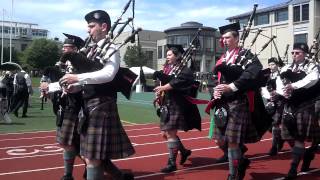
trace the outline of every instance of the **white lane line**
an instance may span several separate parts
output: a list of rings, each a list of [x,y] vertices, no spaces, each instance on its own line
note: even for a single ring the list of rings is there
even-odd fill
[[[162,134],[160,133],[154,133],[152,134],[146,134],[142,135],[130,136],[128,137],[130,138],[145,137],[154,136],[158,135],[157,136]],[[204,128],[206,129],[202,129],[202,131],[208,130],[210,128]],[[199,130],[191,130],[188,132],[196,131],[196,132]],[[182,130],[181,132],[183,132]]]
[[[166,141],[156,141],[158,142],[153,142],[140,144],[136,143],[136,146],[141,146],[150,145],[159,144],[166,143]],[[201,137],[190,138],[182,139],[182,141],[196,140],[201,139],[207,138],[207,136],[199,136]]]
[[[6,160],[21,159],[29,158],[44,157],[49,156],[62,155],[61,151],[60,153],[55,153],[45,154],[37,155],[27,156],[15,157],[5,158],[1,158],[0,161]]]
[[[65,166],[60,166],[58,167],[46,168],[40,169],[36,169],[20,171],[8,172],[4,173],[0,173],[0,176],[18,174],[34,172],[47,171],[52,170],[63,169],[64,167]],[[175,171],[175,173],[178,172],[190,171],[194,170],[201,169],[209,167],[213,167],[223,165],[229,163],[227,162],[223,163],[216,163],[205,165],[193,167],[186,168]],[[166,155],[169,153],[160,153],[162,154],[157,154],[145,156],[136,157],[128,158],[124,159],[114,160],[114,162],[121,161],[123,161],[135,159],[139,159],[152,157]],[[155,172],[155,173],[144,175],[139,176],[135,176],[135,179],[139,179],[156,176],[164,174],[160,172]],[[315,169],[308,172],[299,173],[298,176],[309,174],[320,171],[320,169]],[[258,156],[249,158],[251,160],[256,160],[264,158],[269,157],[269,155],[260,155],[262,156]],[[198,151],[211,149],[215,149],[219,148],[218,146],[214,146],[214,147],[203,148],[197,149],[193,149],[193,151]],[[290,150],[288,151],[279,152],[279,154],[284,154],[292,152]],[[76,167],[84,166],[84,164],[75,164],[77,165],[73,165]],[[281,177],[274,180],[280,180],[285,178]],[[261,141],[271,140],[269,139],[265,139]]]
[[[16,171],[10,172],[0,173],[0,176],[7,175],[18,174],[30,172],[45,171],[59,169],[64,168],[64,166],[58,166],[60,167],[47,168],[41,169],[37,169],[21,171]],[[160,154],[144,155],[145,156],[129,157],[129,158],[113,160],[114,162],[121,161],[134,160],[148,158],[167,155],[170,153],[158,153]],[[194,149],[192,149],[193,152],[207,150],[213,149],[217,149],[220,147],[218,146],[211,146],[213,147],[209,147]],[[40,155],[32,156],[28,156],[31,157],[39,157],[56,155],[62,153],[58,153],[54,154]],[[270,137],[269,139],[264,139],[260,142],[269,141],[272,139]],[[24,157],[16,157],[14,158],[10,158],[11,159],[19,159]],[[78,164],[74,166],[82,166],[85,164]],[[6,159],[0,159],[1,160],[8,160],[9,158],[4,158]],[[265,157],[266,155],[262,156]],[[185,168],[188,169],[190,168]]]
[[[58,143],[54,143],[52,144],[39,144],[27,146],[21,146],[5,147],[1,147],[0,150],[7,149],[18,148],[35,147],[51,145],[58,145]],[[151,133],[153,134],[148,134],[132,136],[129,136],[129,138],[136,138],[143,137],[158,136],[162,134],[160,133]],[[54,136],[47,136],[45,137],[40,137],[28,138],[12,139],[7,139],[5,140],[9,141],[24,140],[37,139],[52,137],[56,137]],[[204,129],[203,130],[203,131],[207,130],[210,128],[206,128]],[[193,131],[199,131],[197,130],[190,130]],[[2,141],[1,139],[0,141]]]
[[[14,135],[29,134],[44,133],[48,133],[57,131],[55,130],[41,131],[42,130],[30,130],[32,131],[27,131],[15,133],[6,133],[0,134],[0,136]]]
[[[16,133],[0,133],[0,136],[17,135],[30,134],[45,133],[49,133],[56,132],[56,130],[50,130],[46,131],[38,130],[33,130],[29,131],[25,131]],[[157,123],[137,123],[133,124],[123,125],[125,127],[139,126],[150,125],[157,125]],[[208,124],[211,122],[207,121],[204,121],[200,124],[205,125],[203,124]],[[125,132],[130,131],[142,129],[140,128],[138,129],[125,130],[127,131]],[[159,126],[154,126],[156,127],[148,127],[152,129],[156,128],[159,128]]]
[[[320,171],[320,169],[313,169],[307,172],[299,172],[297,175],[297,176],[310,175],[313,173]],[[284,180],[285,178],[286,177],[282,177],[280,178],[276,178],[272,180]]]
[[[48,155],[46,156],[58,155],[56,154],[42,154],[42,155],[26,156],[15,157],[5,158],[0,158],[0,161],[5,160],[19,159],[24,158],[40,157],[42,157]],[[165,141],[161,141],[157,142],[147,143],[140,144],[136,143],[132,143],[134,147],[135,146],[142,146],[156,144],[161,144],[161,143],[165,144],[167,142]],[[190,138],[180,139],[183,141],[187,141],[191,140],[200,139],[206,138],[206,136],[202,136],[200,137]],[[58,153],[58,154],[62,154],[63,153]],[[12,149],[7,148],[10,150]],[[53,143],[52,145],[54,145]]]
[[[0,150],[12,149],[17,148],[26,148],[35,147],[50,146],[57,146],[58,144],[59,143],[54,143],[52,144],[41,144],[35,145],[21,146],[6,147],[4,147],[0,148]]]
[[[7,139],[1,139],[0,142],[7,141],[11,141],[26,140],[32,140],[37,139],[52,138],[56,138],[56,136],[43,136],[41,137],[35,137],[25,138],[21,138]]]
[[[130,121],[121,120],[121,122],[126,123],[130,125],[137,125],[137,123],[129,122]]]

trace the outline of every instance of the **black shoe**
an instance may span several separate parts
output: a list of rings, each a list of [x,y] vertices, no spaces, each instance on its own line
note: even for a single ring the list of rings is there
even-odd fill
[[[278,154],[278,150],[276,146],[273,145],[270,150],[269,149],[268,155],[273,156],[277,155]]]
[[[228,156],[225,154],[219,158],[214,162],[216,163],[223,163],[228,161]]]
[[[82,176],[84,180],[88,179],[87,178],[87,169],[85,167],[84,171],[83,176]]]
[[[285,141],[281,139],[281,141],[280,139],[277,145],[278,150],[277,148],[278,152],[281,151],[284,145],[284,143]]]
[[[27,118],[28,116],[24,114],[25,115],[20,116],[23,118]]]
[[[176,165],[168,164],[166,167],[161,169],[161,172],[164,173],[170,173],[177,170]]]
[[[183,153],[179,153],[181,154],[180,165],[182,165],[186,162],[187,158],[191,155],[192,151],[191,150],[187,150]]]
[[[301,167],[301,171],[304,172],[306,172],[310,170],[310,166],[311,162],[315,157],[315,153],[311,151],[309,151],[307,150],[304,155],[303,162]]]
[[[15,117],[18,117],[18,112],[16,110],[14,113]]]
[[[134,180],[134,175],[131,173],[122,173],[120,180]]]
[[[287,180],[292,180],[296,178],[297,176],[297,170],[296,170],[292,168],[291,167],[287,175],[284,179]]]
[[[64,175],[61,179],[62,180],[73,180],[74,178],[72,176],[68,175]]]
[[[241,180],[245,177],[245,174],[248,167],[249,167],[250,161],[248,158],[244,158],[241,160],[240,161],[238,169],[238,179]]]
[[[244,144],[242,145],[241,145],[240,149],[243,155],[244,154],[248,151],[248,149]]]

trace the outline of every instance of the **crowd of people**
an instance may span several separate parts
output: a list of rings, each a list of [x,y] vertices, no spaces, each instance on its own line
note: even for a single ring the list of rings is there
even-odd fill
[[[320,132],[320,102],[317,98],[319,85],[319,66],[316,61],[308,58],[309,49],[306,43],[295,43],[292,50],[292,63],[280,68],[278,58],[272,58],[268,59],[269,69],[264,69],[257,56],[239,45],[239,23],[233,23],[219,28],[226,51],[217,62],[212,73],[215,79],[209,91],[212,98],[211,108],[213,112],[215,126],[213,136],[224,154],[217,162],[228,162],[229,166],[228,180],[243,180],[251,161],[244,155],[248,149],[245,144],[259,142],[267,130],[271,129],[273,137],[272,146],[268,154],[272,156],[276,155],[283,146],[284,142],[288,142],[292,148],[292,161],[286,179],[294,179],[297,175],[299,162],[303,159],[302,171],[307,171],[318,147]],[[66,39],[63,46],[63,53],[56,67],[64,70],[62,74],[47,73],[41,82],[42,95],[50,98],[54,106],[53,110],[57,117],[57,141],[63,149],[64,173],[61,180],[73,180],[73,165],[76,157],[81,158],[86,165],[83,177],[88,180],[98,180],[103,179],[105,174],[117,180],[129,180],[134,178],[133,173],[121,171],[111,160],[132,156],[135,151],[121,123],[117,107],[117,91],[116,84],[112,83],[118,73],[120,64],[120,52],[112,53],[117,47],[107,39],[111,24],[110,18],[107,12],[100,10],[95,10],[85,15],[90,38],[85,41],[76,36],[66,34]],[[154,89],[160,122],[160,129],[166,142],[169,154],[167,163],[160,171],[164,173],[170,173],[177,170],[176,159],[180,151],[180,164],[184,164],[192,152],[191,147],[186,148],[178,135],[178,130],[187,131],[194,129],[201,131],[201,117],[196,104],[189,99],[195,98],[194,93],[195,83],[194,70],[186,65],[182,66],[185,56],[185,51],[181,45],[168,44],[166,63],[161,71],[154,72],[154,79],[161,81]],[[81,71],[74,66],[76,61],[83,60],[101,64],[101,68],[86,72]],[[13,87],[20,87],[19,82],[24,80],[24,86],[20,88],[27,92],[29,84],[25,74],[18,72],[12,82]],[[20,93],[19,103],[9,99],[10,104],[24,104],[27,94]],[[108,47],[104,56],[96,56],[107,43]],[[312,142],[312,146],[306,150],[305,145],[307,141]],[[16,116],[18,108],[9,108]],[[19,90],[14,88],[12,92],[6,92],[14,94]],[[26,116],[25,110],[22,117]]]
[[[29,96],[32,96],[33,92],[30,75],[23,70],[13,70],[9,71],[3,71],[1,75],[0,84],[0,97],[1,115],[0,120],[2,120],[6,123],[10,124],[12,121],[9,115],[7,114],[12,113],[17,117],[19,117],[19,110],[22,106],[22,116],[20,117],[24,118],[28,117],[27,115],[27,111],[30,104],[29,101]]]

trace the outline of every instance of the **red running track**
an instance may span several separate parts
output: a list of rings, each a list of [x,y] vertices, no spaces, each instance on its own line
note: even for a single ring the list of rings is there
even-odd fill
[[[180,138],[186,147],[192,149],[192,154],[184,166],[179,166],[176,172],[168,174],[162,174],[159,170],[166,165],[168,155],[165,142],[161,137],[158,125],[154,124],[129,125],[124,127],[135,147],[136,151],[135,155],[129,158],[118,160],[114,160],[115,164],[124,171],[130,171],[134,173],[136,179],[152,180],[169,179],[183,179],[187,180],[202,179],[226,179],[228,172],[228,167],[227,163],[215,164],[215,160],[222,155],[221,149],[219,150],[214,141],[207,138],[209,122],[205,120],[202,125],[202,132],[197,131],[179,132]],[[38,132],[7,134],[0,134],[0,180],[55,180],[60,179],[63,173],[62,149],[60,149],[55,141],[55,131],[48,132]],[[245,179],[256,179],[260,180],[281,179],[285,176],[289,168],[291,155],[287,143],[282,152],[276,156],[271,157],[266,154],[271,146],[271,134],[266,134],[261,142],[247,145],[249,149],[246,155],[251,159],[251,163],[246,175]],[[312,171],[304,174],[300,173],[298,179],[320,179],[320,157],[319,152],[311,165]],[[75,179],[82,179],[82,175],[84,168],[83,163],[77,158],[74,170]]]

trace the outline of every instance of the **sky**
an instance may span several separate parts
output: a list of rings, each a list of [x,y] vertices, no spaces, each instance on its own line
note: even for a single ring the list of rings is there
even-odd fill
[[[99,9],[107,11],[111,18],[112,23],[120,16],[125,4],[130,0],[0,0],[2,17],[1,20],[22,22],[38,24],[37,28],[49,30],[49,38],[58,37],[61,41],[65,38],[62,33],[74,34],[83,38],[87,37],[87,24],[83,17],[90,11]],[[169,28],[179,26],[184,22],[193,21],[201,23],[205,26],[216,28],[229,23],[225,18],[251,11],[254,3],[258,3],[258,9],[288,1],[289,0],[135,0],[135,11],[134,26],[147,30],[163,31]],[[132,17],[132,5],[121,18],[125,21],[128,17]],[[129,29],[124,30],[129,32]]]

